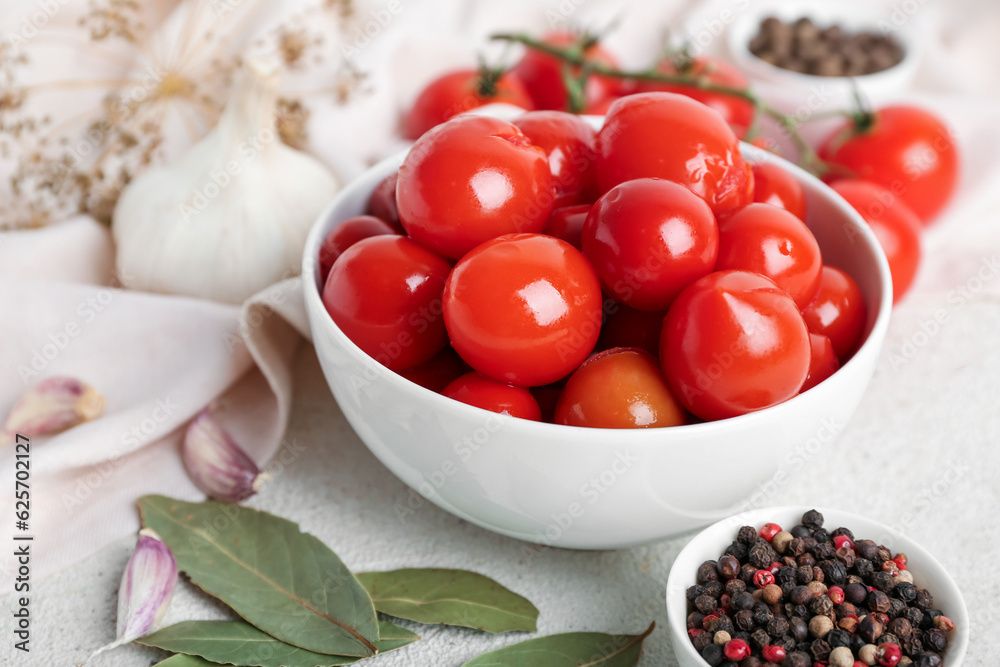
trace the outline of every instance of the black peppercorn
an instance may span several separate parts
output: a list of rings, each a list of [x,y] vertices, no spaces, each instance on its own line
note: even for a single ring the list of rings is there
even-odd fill
[[[900,639],[896,636],[889,632],[885,632],[875,641],[876,645],[880,645],[885,643],[900,644]]]
[[[733,618],[736,627],[744,631],[751,631],[755,626],[752,612],[747,609],[737,611]]]
[[[828,560],[836,557],[836,549],[831,543],[817,543],[811,550],[811,552],[818,561]]]
[[[891,591],[896,585],[895,579],[890,573],[878,571],[873,574],[871,578],[871,584],[880,591],[887,592]]]
[[[686,597],[689,602],[693,602],[699,596],[707,594],[707,590],[703,586],[699,585],[695,585],[690,587],[686,590]]]
[[[902,615],[907,608],[906,603],[899,599],[890,597],[890,609],[887,615],[892,619],[896,618]]]
[[[926,609],[933,607],[934,602],[931,593],[925,589],[918,589],[914,601],[916,605],[921,608]]]
[[[822,560],[819,565],[824,575],[824,582],[830,585],[841,585],[845,583],[847,572],[845,564],[838,560]]]
[[[782,664],[782,667],[811,667],[812,661],[808,654],[800,651],[789,653],[787,653],[785,659]]]
[[[740,571],[739,578],[749,587],[752,585],[754,576],[758,568],[748,563],[742,566]]]
[[[857,633],[866,643],[873,644],[881,635],[883,631],[882,625],[869,614],[860,619],[858,627]]]
[[[875,612],[886,613],[890,607],[888,596],[883,592],[879,590],[875,590],[870,592],[867,597],[866,604],[869,610]]]
[[[891,591],[892,596],[897,598],[906,603],[910,603],[914,601],[917,595],[917,587],[911,583],[903,581],[896,584]]]
[[[752,632],[750,636],[750,643],[754,650],[759,651],[766,645],[770,644],[770,638],[767,632],[762,628],[758,628]]]
[[[717,630],[719,623],[719,616],[714,614],[707,616],[703,622],[703,629],[708,632],[714,634]]]
[[[812,530],[816,530],[823,527],[824,519],[823,515],[819,512],[813,509],[803,514],[802,519],[802,525]]]
[[[719,576],[726,580],[732,579],[739,574],[741,566],[739,559],[735,555],[725,554],[719,560],[717,566],[717,571]]]
[[[810,652],[816,661],[826,661],[832,649],[826,641],[822,639],[817,639],[810,644]]]
[[[724,552],[725,555],[730,555],[740,560],[745,559],[747,554],[747,545],[744,544],[738,541],[734,541]]]
[[[942,659],[937,654],[926,652],[919,655],[919,656],[914,662],[914,667],[941,667],[942,663]]]
[[[853,604],[848,602],[844,602],[836,606],[835,609],[836,617],[839,619],[852,615],[858,618],[859,614],[857,607]]]
[[[755,599],[751,593],[745,591],[732,598],[731,602],[732,608],[738,611],[741,610],[748,610],[752,608],[755,603]]]
[[[789,531],[793,536],[795,538],[801,538],[811,536],[813,530],[801,524],[795,526]]]
[[[866,540],[855,541],[855,550],[859,558],[870,561],[874,561],[878,553],[878,548],[875,542],[866,539]]]
[[[823,583],[825,579],[825,575],[822,569],[817,566],[813,566],[813,580],[820,583]]]
[[[853,532],[849,529],[845,527],[839,527],[831,533],[831,537],[838,537],[845,536],[849,538],[853,543],[854,540],[854,536]]]
[[[740,639],[748,643],[750,640],[750,636],[748,632],[744,631],[740,631],[733,635],[733,639]]]
[[[776,579],[780,586],[786,583],[795,583],[797,578],[797,568],[783,567],[776,572]]]
[[[862,647],[868,643],[856,633],[851,635],[850,642],[849,646],[854,654],[857,655]]]
[[[811,590],[805,585],[795,587],[791,592],[788,599],[790,600],[792,604],[799,605],[804,605],[811,601],[815,596],[812,590]]]
[[[933,627],[935,618],[942,615],[942,611],[935,609],[926,609],[922,610],[923,616],[920,623],[920,628],[926,630]]]
[[[798,642],[796,649],[797,651],[808,654],[811,644],[812,643],[808,641]]]
[[[689,614],[687,618],[687,629],[701,629],[704,621],[705,615],[696,611]]]
[[[720,663],[719,667],[739,667],[737,663],[730,661],[727,660]]]
[[[796,561],[799,566],[807,566],[811,568],[815,565],[816,561],[812,554],[804,553],[797,557]]]
[[[693,638],[692,642],[696,650],[700,653],[704,648],[704,647],[713,642],[713,634],[706,632],[702,632]]]
[[[737,536],[737,542],[747,546],[751,545],[758,539],[758,532],[753,526],[744,526],[739,529]]]
[[[836,549],[835,554],[836,558],[842,562],[848,570],[852,568],[857,559],[856,552],[847,546]]]
[[[773,619],[773,614],[769,607],[763,603],[759,603],[754,605],[752,610],[755,623],[759,626],[766,626],[769,621]]]
[[[704,647],[701,652],[702,659],[712,667],[716,667],[722,663],[724,656],[722,647],[713,643]]]
[[[716,580],[712,581],[706,582],[704,586],[707,594],[714,598],[718,599],[724,591],[724,587],[721,581]]]
[[[732,635],[736,632],[733,621],[730,617],[722,615],[719,619],[719,622],[716,627],[716,632],[725,632]]]
[[[767,625],[766,629],[769,635],[773,637],[781,637],[788,634],[790,630],[790,622],[785,616],[774,616],[770,622]]]
[[[942,652],[947,648],[948,642],[946,633],[942,630],[935,628],[933,628],[926,631],[924,638],[926,647],[938,652]]]
[[[744,660],[739,663],[739,667],[762,667],[765,663],[761,659],[754,656],[750,656]]]
[[[741,593],[746,591],[746,585],[741,579],[733,578],[726,582],[725,591],[733,599]]]
[[[825,595],[821,595],[816,597],[809,603],[808,608],[813,615],[828,616],[833,609],[833,603],[829,597]]]
[[[812,580],[812,569],[811,565],[804,565],[797,567],[795,571],[798,583],[803,584],[809,584]]]
[[[874,574],[874,566],[872,561],[866,559],[860,558],[856,560],[852,569],[856,575],[862,578],[862,580],[868,580]]]
[[[818,542],[824,543],[827,542],[832,542],[832,538],[828,531],[822,528],[820,528],[813,531],[812,536]]]
[[[703,563],[698,567],[697,578],[698,582],[703,584],[708,581],[716,580],[718,579],[717,562],[712,560]]]
[[[748,554],[749,563],[759,569],[767,569],[777,558],[777,554],[771,546],[766,540],[760,539],[750,547]]]
[[[912,607],[908,607],[903,614],[902,617],[909,621],[911,627],[916,628],[922,627],[922,624],[924,616],[924,612],[919,609]]]
[[[804,619],[793,616],[788,619],[791,634],[797,641],[804,641],[808,636],[808,626]]]
[[[908,635],[901,638],[901,642],[900,646],[906,655],[912,658],[923,652],[923,642],[918,632],[912,632]]]
[[[823,639],[830,645],[831,649],[839,647],[849,647],[850,639],[851,634],[841,629],[833,629]]]
[[[786,634],[772,642],[773,645],[779,646],[784,649],[785,649],[786,653],[794,651],[796,646],[796,640],[790,635]]]
[[[704,594],[697,597],[693,603],[698,612],[706,615],[710,615],[716,611],[718,604],[717,600],[713,597],[707,594]]]

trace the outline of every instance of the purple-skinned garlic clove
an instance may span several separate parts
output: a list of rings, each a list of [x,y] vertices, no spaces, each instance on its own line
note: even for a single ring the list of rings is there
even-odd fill
[[[189,475],[196,486],[212,498],[227,502],[239,502],[255,494],[270,477],[266,472],[261,472],[257,466],[221,425],[212,418],[208,407],[194,418],[187,428],[182,447],[182,458]]]
[[[20,397],[11,409],[4,423],[3,432],[8,439],[13,439],[15,433],[31,437],[57,433],[96,418],[101,415],[104,405],[104,398],[96,389],[78,379],[62,376],[53,376],[42,380]]]

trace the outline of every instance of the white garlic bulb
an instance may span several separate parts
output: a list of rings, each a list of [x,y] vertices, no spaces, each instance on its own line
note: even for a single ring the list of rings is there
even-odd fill
[[[268,285],[298,273],[305,239],[312,224],[340,187],[332,173],[317,160],[282,143],[274,127],[277,72],[256,61],[249,61],[217,126],[176,163],[144,172],[124,189],[114,212],[112,229],[117,248],[117,267],[122,282],[129,288],[205,298],[239,304]]]

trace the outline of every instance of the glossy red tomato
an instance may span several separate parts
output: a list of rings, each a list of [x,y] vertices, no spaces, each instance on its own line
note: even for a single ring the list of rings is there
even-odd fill
[[[473,368],[490,377],[522,386],[537,386],[551,383],[569,374],[591,353],[598,336],[601,320],[602,299],[599,282],[591,266],[580,252],[564,241],[540,234],[514,234],[500,237],[481,245],[460,260],[449,276],[444,295],[444,317],[453,347]]]
[[[830,339],[822,335],[809,333],[811,355],[808,374],[800,392],[805,392],[831,376],[839,369],[840,365]]]
[[[732,129],[738,138],[743,138],[752,123],[754,115],[754,106],[748,101],[740,97],[704,90],[695,86],[674,85],[651,82],[638,82],[637,92],[651,92],[656,91],[671,92],[685,95],[702,103],[719,113]],[[666,58],[658,67],[656,71],[668,75],[684,75],[694,77],[715,85],[744,89],[748,88],[748,80],[736,68],[720,58],[712,56],[703,56],[681,63]]]
[[[618,347],[641,348],[655,356],[659,355],[659,343],[665,311],[641,311],[616,303],[609,308],[605,308],[608,312],[599,337],[598,348],[604,350]]]
[[[822,265],[821,253],[816,239],[801,220],[786,210],[766,204],[755,203],[746,207],[719,224],[719,248],[717,270],[738,269],[759,273],[769,278],[792,297],[800,309],[809,304],[815,296],[819,287]]]
[[[595,151],[596,132],[588,123],[578,116],[558,111],[534,111],[521,116],[512,122],[536,145],[546,152],[553,179],[556,197],[556,207],[568,206],[593,202],[597,197]]]
[[[683,409],[672,393],[653,356],[643,350],[627,348],[616,348],[595,354],[581,365],[568,380],[556,406],[555,421],[560,424],[596,428],[647,428],[684,425],[685,417]]]
[[[771,280],[758,274],[745,271],[719,271],[700,279],[684,290],[668,311],[661,336],[660,365],[674,393],[689,411],[706,421],[729,418],[776,405],[796,395],[809,374],[810,346],[807,328],[793,300]]]
[[[715,266],[719,248],[719,232],[713,215],[706,202],[681,184],[659,179],[643,178],[625,182],[611,189],[594,204],[584,225],[581,249],[593,265],[606,290],[618,301],[639,310],[664,311],[681,290],[695,280],[711,272]]]
[[[424,246],[449,258],[457,259],[482,242],[511,232],[538,232],[543,229],[554,205],[552,177],[544,151],[534,145],[512,124],[493,118],[464,116],[455,118],[427,133],[415,143],[401,166],[397,186],[397,202],[402,223],[408,234]]]
[[[510,70],[509,74],[521,81],[528,92],[536,109],[569,111],[569,100],[563,81],[563,62],[552,56],[528,49],[520,61]],[[595,102],[618,90],[621,84],[617,79],[591,75],[588,79],[584,96],[587,103]],[[580,43],[581,36],[566,32],[555,32],[544,36],[543,41],[554,46],[565,47]],[[616,62],[613,56],[600,45],[594,45],[585,53],[588,60],[608,66],[615,66]]]
[[[432,391],[440,393],[448,384],[471,370],[468,366],[450,346],[447,346],[430,359],[422,364],[398,371],[399,374],[412,382]]]
[[[541,421],[541,413],[539,405],[529,390],[496,380],[474,372],[462,376],[450,383],[441,393],[446,396],[460,402],[494,412],[524,419],[536,421]]]
[[[579,205],[557,208],[553,210],[544,229],[545,233],[568,242],[577,249],[581,249],[581,235],[584,224],[591,208],[590,204]]]
[[[431,82],[420,94],[404,120],[406,138],[415,140],[432,128],[463,112],[493,103],[507,103],[529,110],[535,108],[530,97],[519,79],[507,74],[496,78],[490,73],[472,69],[464,69],[445,74]]]
[[[604,125],[598,133],[596,148],[598,184],[603,193],[628,180],[652,177],[680,183],[704,199],[718,218],[752,202],[753,186],[751,168],[740,154],[738,140],[726,123],[717,113],[688,97],[671,93],[642,93],[621,98],[611,105]]]
[[[833,132],[820,148],[819,154],[822,159],[840,167],[847,175],[879,184],[896,196],[925,224],[932,220],[946,205],[956,191],[960,169],[960,159],[958,147],[947,126],[932,113],[912,106],[889,106],[874,112],[870,127],[857,130],[852,119]],[[835,170],[830,176],[836,178],[839,173]]]
[[[867,222],[876,236],[888,260],[892,279],[894,303],[899,301],[909,289],[918,270],[922,254],[920,237],[921,229],[920,221],[906,205],[889,191],[876,184],[866,181],[850,179],[833,182],[831,187],[847,201]]]
[[[806,221],[807,207],[804,191],[801,185],[791,173],[772,162],[753,163],[752,168],[754,179],[754,201],[771,205],[787,210],[801,220]]]
[[[446,345],[447,339],[442,312],[442,293],[451,265],[446,261],[405,236],[375,236],[361,241],[344,252],[333,266],[324,288],[322,298],[327,311],[344,334],[367,354],[395,372],[428,361]]]
[[[365,215],[350,218],[342,222],[329,233],[322,243],[319,253],[321,279],[324,283],[334,262],[347,249],[359,241],[369,237],[381,235],[396,234],[395,230],[382,220],[372,216]]]
[[[803,317],[810,332],[825,336],[830,340],[838,358],[845,362],[857,348],[861,340],[867,316],[863,294],[855,281],[846,273],[834,267],[823,266],[819,289],[815,298],[802,312]]]
[[[396,188],[398,176],[398,172],[393,172],[379,183],[373,191],[368,202],[366,213],[384,221],[400,233],[405,233],[400,221],[396,201]]]

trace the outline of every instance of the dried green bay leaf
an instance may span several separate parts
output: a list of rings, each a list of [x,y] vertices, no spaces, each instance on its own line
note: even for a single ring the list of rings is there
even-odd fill
[[[546,667],[633,667],[638,664],[644,639],[654,630],[655,622],[641,635],[614,635],[601,633],[581,632],[552,635],[529,640],[480,655],[465,663],[462,667],[536,667],[542,665]]]
[[[297,524],[282,518],[243,506],[213,502],[189,503],[161,496],[144,496],[138,503],[144,526],[152,528],[172,550],[180,569],[201,589],[224,602],[245,620],[279,640],[313,652],[340,656],[369,657],[376,652],[375,642],[379,639],[376,612],[366,591],[333,551],[314,536],[302,532]]]
[[[142,644],[206,659],[214,663],[237,665],[243,667],[331,667],[352,664],[361,659],[357,657],[325,655],[313,652],[279,641],[250,624],[240,621],[186,621],[168,627],[136,640]],[[375,643],[380,653],[400,648],[419,639],[418,635],[382,619],[379,623],[380,639]]]
[[[494,633],[513,631],[536,631],[539,610],[527,599],[511,591],[488,577],[471,571],[439,568],[419,569],[414,568],[383,572],[369,572],[356,574],[358,579],[368,592],[379,612],[427,624],[445,624],[472,628]]]

